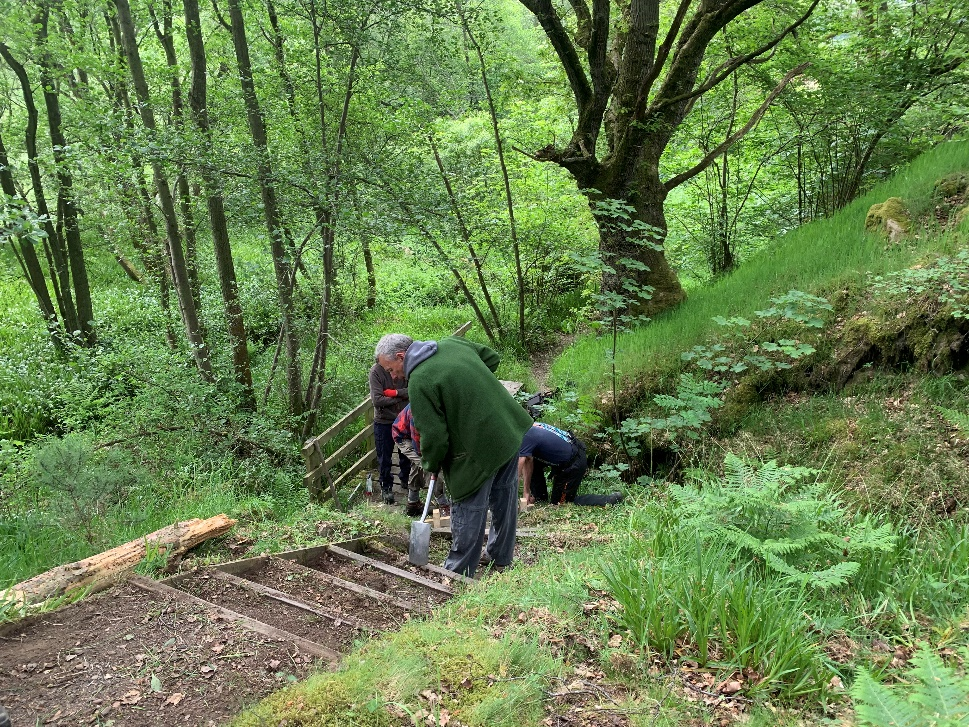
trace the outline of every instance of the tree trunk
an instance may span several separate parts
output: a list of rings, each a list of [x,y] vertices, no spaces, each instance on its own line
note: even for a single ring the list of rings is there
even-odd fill
[[[165,221],[171,268],[183,323],[193,357],[203,379],[207,381],[214,380],[208,348],[202,335],[183,251],[176,213],[170,185],[161,161],[156,154],[152,156],[151,164],[159,201]],[[148,89],[137,44],[137,39],[128,0],[113,0],[117,11],[122,43],[139,103],[139,110],[144,126],[153,134],[157,129]]]
[[[77,312],[71,292],[70,277],[65,248],[53,222],[54,217],[48,207],[40,169],[37,145],[37,132],[39,115],[33,96],[30,80],[23,65],[13,57],[6,45],[0,42],[0,54],[13,71],[20,83],[27,116],[27,122],[25,130],[25,146],[27,154],[27,163],[36,210],[41,219],[47,236],[44,242],[44,248],[50,272],[51,283],[65,332],[79,330]]]
[[[93,325],[93,307],[78,223],[78,215],[73,190],[73,181],[65,155],[67,144],[62,129],[59,95],[52,71],[52,63],[45,46],[40,54],[41,82],[43,86],[49,133],[53,147],[53,153],[59,187],[58,196],[59,200],[58,209],[63,226],[78,328],[81,344],[92,347],[96,341]],[[42,45],[46,46],[49,9],[45,3],[41,16],[39,39]]]
[[[232,349],[235,380],[242,389],[242,406],[247,409],[255,409],[255,398],[248,350],[247,335],[239,295],[223,200],[218,179],[208,165],[203,165],[202,176],[206,192],[206,201],[212,235],[214,253],[229,338]],[[202,139],[211,144],[212,138],[207,108],[206,56],[202,36],[198,0],[183,0],[186,26],[186,34],[192,69],[189,103],[194,122],[202,134]]]
[[[600,236],[600,250],[606,263],[617,269],[617,274],[604,273],[602,277],[603,289],[629,297],[627,283],[649,294],[633,295],[630,308],[633,313],[650,316],[680,304],[687,296],[664,254],[663,246],[668,229],[664,211],[664,204],[667,193],[658,173],[658,163],[642,162],[640,168],[646,171],[633,178],[612,167],[601,168],[603,172],[582,187],[590,203]],[[600,212],[600,204],[617,200],[631,208],[628,219],[621,219],[622,224],[617,224],[617,218]],[[646,270],[630,269],[622,266],[620,261],[626,257],[646,265]],[[637,224],[646,226],[637,230]]]
[[[20,241],[13,246],[26,279],[37,300],[39,308],[54,342],[59,347],[63,344],[62,333],[55,308],[48,289],[46,276],[41,266],[32,241]],[[0,189],[10,198],[18,197],[5,146],[0,136]]]
[[[9,600],[23,604],[32,604],[87,588],[99,590],[111,585],[132,570],[148,555],[150,548],[169,558],[184,553],[205,541],[226,533],[237,522],[221,514],[205,520],[195,519],[179,522],[97,555],[69,564],[59,566],[13,586],[0,594],[0,601]]]
[[[172,11],[171,0],[162,0],[162,16],[160,20],[150,4],[149,10],[155,32],[164,51],[166,63],[170,70],[172,97],[172,112],[173,126],[181,132],[183,125],[183,96],[181,88],[180,74],[172,30]],[[185,244],[185,254],[186,270],[196,309],[200,307],[201,302],[197,260],[196,227],[188,178],[183,163],[175,182]]]
[[[292,301],[293,279],[286,253],[286,242],[272,178],[272,170],[265,124],[256,95],[243,16],[239,0],[229,0],[228,4],[230,17],[232,38],[236,56],[248,124],[258,160],[256,172],[261,191],[263,209],[269,236],[277,285],[283,335],[286,344],[287,394],[290,414],[297,416],[301,414],[303,402],[299,356],[299,341],[293,318]]]
[[[158,285],[159,304],[163,311],[166,341],[171,350],[178,350],[178,339],[172,326],[170,298],[170,265],[166,263],[163,245],[154,214],[150,191],[143,172],[145,165],[141,154],[132,146],[129,151],[131,170],[129,174],[120,173],[118,182],[123,200],[123,211],[135,233],[131,237],[132,245],[140,256],[147,275]],[[110,83],[110,91],[123,116],[126,129],[132,133],[134,129],[134,114],[125,79],[115,78]],[[120,29],[116,17],[105,11],[103,16],[109,29],[109,44],[122,66],[126,63]]]

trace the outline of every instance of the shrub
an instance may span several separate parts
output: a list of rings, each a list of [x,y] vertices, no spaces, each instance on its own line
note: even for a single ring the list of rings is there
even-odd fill
[[[765,565],[770,570],[781,574],[790,582],[823,590],[844,584],[859,571],[861,561],[875,552],[885,552],[893,547],[895,539],[888,524],[877,525],[870,519],[852,520],[834,498],[826,494],[821,484],[803,482],[816,472],[805,468],[780,466],[773,460],[755,468],[728,452],[724,462],[725,472],[723,479],[694,471],[695,485],[672,486],[670,493],[684,522],[695,528],[703,539],[729,543]]]

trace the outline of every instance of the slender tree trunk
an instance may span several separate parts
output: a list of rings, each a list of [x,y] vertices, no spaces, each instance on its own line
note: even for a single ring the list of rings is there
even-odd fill
[[[482,50],[471,31],[463,12],[461,18],[465,31],[477,54],[480,66],[480,70],[489,110],[503,181],[512,247],[515,264],[518,312],[518,331],[520,344],[525,346],[525,284],[521,260],[521,255],[508,170],[505,159],[503,143],[501,137],[497,112],[487,75],[487,70]],[[483,294],[488,298],[486,287]]]
[[[204,380],[209,381],[214,380],[208,349],[202,334],[184,256],[174,203],[166,173],[159,157],[155,155],[150,159],[159,201],[165,221],[171,267],[183,323],[195,362]],[[137,39],[128,0],[114,0],[117,11],[122,43],[139,103],[139,109],[143,124],[150,133],[155,133],[157,129],[148,89],[137,44]]]
[[[38,303],[39,308],[54,342],[59,349],[63,346],[63,332],[60,326],[58,316],[47,286],[47,279],[36,253],[34,245],[31,241],[20,241],[12,245],[27,281]],[[18,197],[6,149],[0,135],[0,189],[10,198]]]
[[[135,147],[129,149],[131,166],[130,174],[122,176],[119,183],[125,201],[124,212],[136,233],[132,237],[132,244],[141,257],[146,273],[158,286],[159,303],[163,313],[167,346],[172,350],[177,350],[179,344],[172,322],[170,295],[171,273],[170,261],[166,262],[165,247],[155,219],[151,195],[144,174],[144,160]],[[125,80],[116,79],[111,82],[111,91],[118,107],[123,115],[125,126],[130,133],[134,132],[134,113]],[[126,62],[120,28],[116,17],[105,11],[104,18],[110,31],[109,38],[112,50],[117,54],[119,63],[124,66]]]
[[[247,335],[238,291],[238,287],[223,200],[218,179],[207,165],[203,165],[202,179],[204,183],[216,265],[223,301],[228,333],[232,349],[235,380],[242,388],[242,402],[244,408],[255,409],[255,398],[248,349]],[[186,25],[186,34],[192,69],[189,103],[194,122],[206,143],[211,144],[212,138],[207,107],[206,55],[202,36],[198,0],[183,0]]]
[[[27,122],[25,130],[25,146],[27,154],[27,163],[37,215],[43,220],[43,225],[47,236],[44,242],[44,248],[51,276],[51,284],[65,331],[70,332],[79,330],[77,312],[71,292],[70,274],[67,259],[66,250],[54,224],[54,217],[48,207],[40,169],[37,145],[37,132],[39,115],[33,96],[30,80],[23,65],[13,57],[6,45],[0,42],[0,54],[13,71],[20,83],[27,116]]]
[[[256,173],[260,185],[263,209],[269,236],[277,285],[281,318],[286,346],[287,395],[290,413],[295,416],[302,414],[303,401],[299,357],[299,341],[293,318],[292,295],[292,279],[286,253],[287,246],[272,177],[272,170],[265,124],[259,105],[255,90],[242,9],[239,0],[228,0],[232,36],[250,132],[258,159]]]
[[[482,263],[472,242],[459,205],[436,145],[431,134],[428,138],[443,182],[447,191],[452,210],[459,224],[459,230],[467,248],[478,278],[479,285],[492,318],[495,329],[499,337],[504,336],[499,315],[491,297],[484,275]]]
[[[41,14],[40,32],[39,39],[43,47],[39,62],[50,136],[53,147],[53,152],[59,188],[58,192],[60,219],[63,223],[67,255],[77,316],[77,324],[81,342],[87,346],[92,346],[96,341],[91,293],[81,241],[77,210],[73,189],[73,181],[65,155],[67,143],[62,131],[62,121],[57,86],[52,74],[52,63],[46,48],[49,8],[45,5]]]
[[[181,88],[180,73],[172,29],[172,9],[171,0],[162,0],[162,18],[158,17],[150,4],[148,9],[151,14],[153,27],[165,54],[166,62],[170,72],[172,95],[172,110],[173,126],[180,131],[183,129],[183,96]],[[175,182],[178,199],[178,207],[182,220],[182,227],[185,244],[185,253],[186,269],[196,308],[201,304],[197,257],[196,228],[189,182],[184,163],[180,163],[180,170]]]

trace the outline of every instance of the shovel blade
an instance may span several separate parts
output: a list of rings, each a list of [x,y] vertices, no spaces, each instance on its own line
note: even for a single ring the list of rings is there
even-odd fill
[[[410,562],[416,565],[422,566],[427,564],[429,560],[429,547],[431,531],[431,525],[428,523],[415,521],[411,523],[411,527],[408,558]]]

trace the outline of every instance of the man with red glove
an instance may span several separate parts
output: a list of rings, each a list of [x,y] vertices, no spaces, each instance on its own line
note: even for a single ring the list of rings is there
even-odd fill
[[[392,427],[394,420],[407,404],[408,396],[406,381],[402,374],[398,377],[391,375],[378,362],[375,354],[375,363],[369,373],[369,382],[371,397],[374,404],[374,435],[380,483],[383,501],[387,504],[394,504],[392,466],[392,459],[395,446],[392,436]],[[400,477],[402,483],[408,483],[411,464],[407,457],[399,455]]]

